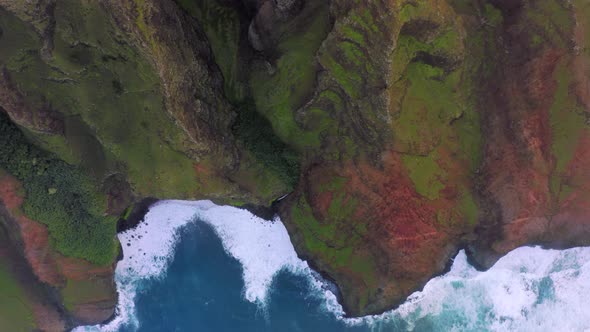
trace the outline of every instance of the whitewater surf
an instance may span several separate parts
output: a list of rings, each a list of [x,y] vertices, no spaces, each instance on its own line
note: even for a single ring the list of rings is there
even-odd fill
[[[479,272],[469,265],[463,251],[457,255],[449,272],[430,281],[421,292],[414,293],[399,308],[379,315],[356,318],[344,318],[344,313],[329,285],[310,269],[307,263],[298,258],[284,226],[280,220],[265,221],[244,210],[226,206],[218,206],[209,201],[161,201],[152,206],[142,222],[135,228],[118,235],[123,248],[124,257],[117,266],[116,277],[119,299],[115,318],[106,325],[79,327],[75,331],[101,331],[142,330],[142,323],[138,317],[137,304],[138,292],[145,290],[145,282],[153,279],[166,284],[168,267],[172,263],[180,237],[180,231],[188,225],[202,223],[207,224],[219,238],[226,254],[239,262],[242,272],[243,289],[241,293],[242,301],[253,303],[266,313],[273,304],[272,292],[279,292],[275,285],[278,274],[285,273],[303,278],[308,282],[300,303],[313,298],[321,302],[317,318],[327,325],[331,320],[355,331],[367,331],[401,329],[410,331],[419,329],[469,331],[483,330],[496,331],[512,330],[521,331],[582,331],[590,329],[590,308],[584,305],[590,293],[590,248],[576,248],[562,251],[528,247],[516,249],[504,257],[486,272]]]

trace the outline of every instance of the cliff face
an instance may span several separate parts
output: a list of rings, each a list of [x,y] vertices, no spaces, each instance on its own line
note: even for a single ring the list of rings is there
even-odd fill
[[[80,178],[83,216],[92,238],[114,237],[113,219],[143,197],[195,199],[208,198],[224,204],[269,206],[274,199],[291,193],[276,205],[299,253],[338,284],[347,313],[354,315],[374,314],[395,306],[443,270],[458,249],[466,248],[472,262],[485,269],[517,246],[536,244],[559,248],[589,244],[590,218],[590,56],[588,44],[590,6],[583,1],[534,0],[324,1],[317,0],[251,1],[244,0],[64,1],[40,0],[21,3],[0,0],[0,107],[10,118],[6,126],[18,125],[26,137],[14,151],[26,151],[1,160],[2,166],[24,183],[25,216],[17,217],[25,255],[40,281],[61,290],[66,309],[81,322],[103,320],[114,304],[109,282],[115,257],[112,247],[82,252],[67,235],[79,232],[38,207],[44,195],[65,207],[70,200],[59,188],[76,186],[54,174],[63,169]],[[101,275],[102,290],[85,298],[67,299],[77,286],[83,288],[89,275]],[[64,209],[61,220],[75,219],[78,212]]]
[[[481,216],[478,230],[479,240],[473,245],[474,259],[484,267],[488,267],[505,253],[521,245],[536,243],[558,248],[579,245],[587,245],[588,225],[588,162],[586,142],[589,134],[588,73],[588,25],[584,17],[589,14],[587,4],[575,1],[570,4],[561,3],[525,2],[519,4],[497,3],[506,18],[501,28],[502,40],[497,47],[503,50],[497,57],[497,69],[489,81],[483,99],[486,103],[482,113],[487,124],[484,128],[485,143],[483,149],[481,197],[482,205],[490,208],[490,213]]]

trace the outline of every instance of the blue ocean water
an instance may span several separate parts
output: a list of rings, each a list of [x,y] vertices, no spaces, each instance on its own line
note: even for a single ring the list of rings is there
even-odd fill
[[[278,331],[282,332],[353,331],[590,331],[590,307],[586,304],[590,294],[590,248],[575,248],[561,251],[530,247],[518,248],[503,257],[488,271],[481,273],[468,264],[465,253],[461,252],[456,256],[449,272],[428,282],[422,291],[414,293],[397,309],[379,315],[352,319],[344,318],[342,309],[330,289],[296,254],[283,224],[277,219],[272,222],[259,219],[242,210],[216,205],[210,202],[165,201],[153,206],[142,223],[135,229],[118,235],[126,257],[117,265],[116,276],[119,299],[116,319],[105,325],[81,327],[74,331],[130,332],[135,331]]]
[[[319,297],[313,295],[307,278],[284,271],[277,275],[265,307],[245,300],[243,296],[244,283],[241,264],[225,252],[221,241],[209,225],[201,222],[196,222],[183,227],[173,260],[169,267],[165,279],[146,281],[136,299],[137,316],[140,323],[139,331],[239,331],[248,332],[277,331],[292,332],[315,331],[371,331],[367,326],[349,327],[322,308],[323,300]],[[123,328],[122,331],[135,331],[135,328]]]

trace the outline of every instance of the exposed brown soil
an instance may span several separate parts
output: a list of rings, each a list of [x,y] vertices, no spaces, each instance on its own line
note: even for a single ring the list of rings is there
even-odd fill
[[[588,244],[588,222],[590,215],[587,175],[590,164],[588,156],[588,129],[584,129],[582,135],[576,143],[577,147],[563,174],[557,174],[556,168],[557,158],[552,151],[555,138],[551,126],[549,112],[555,98],[557,89],[556,70],[558,63],[567,64],[568,70],[574,75],[575,86],[570,87],[570,93],[576,92],[578,101],[588,111],[588,58],[576,54],[570,49],[547,43],[538,49],[530,45],[530,36],[535,32],[523,28],[527,18],[521,13],[522,7],[518,6],[508,10],[511,19],[506,21],[499,46],[505,52],[498,62],[500,69],[489,83],[488,94],[484,99],[484,122],[485,146],[480,189],[483,204],[491,213],[485,214],[480,222],[477,241],[472,244],[471,257],[481,267],[488,268],[507,252],[523,245],[540,244],[553,248],[563,248]],[[574,35],[578,44],[584,44],[583,30],[578,27]],[[562,183],[558,189],[551,189],[551,180],[557,176]],[[562,198],[563,184],[567,184],[571,191]]]
[[[366,275],[361,275],[346,266],[335,270],[323,265],[317,266],[321,271],[327,267],[329,275],[338,279],[343,293],[343,303],[346,309],[358,308],[357,295],[368,291],[371,295],[365,313],[376,313],[388,307],[396,306],[417,289],[421,288],[430,278],[443,272],[449,259],[459,248],[461,233],[457,233],[457,224],[437,223],[437,212],[442,211],[453,213],[452,208],[457,204],[455,191],[450,187],[445,189],[446,194],[436,201],[430,201],[417,194],[398,153],[391,151],[382,154],[383,169],[379,169],[364,160],[357,163],[348,163],[343,166],[316,166],[308,171],[303,192],[318,222],[334,222],[328,210],[336,194],[345,193],[342,203],[344,207],[355,203],[355,209],[349,221],[338,228],[342,235],[358,232],[354,229],[362,225],[367,225],[367,233],[363,235],[362,244],[354,250],[367,251],[367,256],[375,259],[375,270],[376,282],[369,285],[364,279]],[[335,176],[345,178],[346,182],[343,188],[336,192],[322,190],[322,183]],[[455,215],[457,222],[465,223],[464,216]],[[330,247],[338,247],[333,243],[326,243]],[[295,194],[289,201],[294,202]],[[398,303],[394,303],[391,299],[397,299]]]
[[[54,287],[61,287],[65,285],[66,280],[59,270],[59,266],[54,258],[54,253],[49,244],[49,234],[45,226],[24,216],[21,216],[17,218],[21,231],[21,235],[24,245],[24,249],[26,257],[38,278],[42,281]]]
[[[21,188],[20,184],[14,177],[6,175],[0,175],[0,198],[7,209],[12,210],[20,208],[23,202],[22,194],[18,193],[19,189]]]
[[[0,178],[0,203],[10,210],[9,219],[14,221],[19,232],[17,237],[22,244],[23,254],[34,274],[38,280],[55,289],[60,289],[66,286],[67,280],[88,282],[105,291],[92,298],[85,298],[74,305],[74,310],[70,314],[74,321],[85,324],[95,324],[105,321],[113,315],[117,297],[113,278],[114,274],[114,265],[104,266],[96,266],[83,260],[65,257],[56,252],[50,245],[47,227],[26,217],[19,209],[24,200],[21,184],[13,177],[9,175],[5,175]],[[34,310],[37,321],[49,331],[58,331],[65,323],[61,315],[55,315],[62,309],[47,304],[51,299],[44,299],[39,303],[35,303]]]
[[[484,204],[496,206],[498,213],[483,217],[482,227],[490,227],[485,232],[502,232],[498,235],[482,234],[484,241],[489,242],[479,251],[480,255],[489,248],[494,251],[487,257],[477,257],[478,263],[489,268],[497,259],[509,251],[519,246],[540,241],[548,225],[552,198],[549,186],[549,178],[552,171],[553,163],[549,152],[551,148],[551,133],[549,123],[549,109],[557,85],[553,78],[553,73],[561,52],[554,50],[549,50],[525,63],[514,63],[505,70],[503,79],[490,90],[492,97],[485,115],[486,143],[482,168],[483,190],[487,193]]]

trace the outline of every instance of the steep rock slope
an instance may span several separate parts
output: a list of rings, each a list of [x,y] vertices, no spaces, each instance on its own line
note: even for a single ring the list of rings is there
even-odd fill
[[[98,323],[112,315],[116,298],[113,288],[113,267],[118,251],[115,235],[116,221],[134,202],[146,197],[195,199],[206,198],[237,204],[269,205],[272,200],[288,192],[292,184],[273,170],[268,170],[246,150],[238,151],[233,135],[235,113],[221,91],[223,81],[199,25],[172,1],[135,2],[73,1],[0,1],[0,140],[2,144],[0,166],[23,183],[23,218],[15,216],[22,234],[15,238],[12,245],[24,247],[22,258],[26,258],[40,281],[57,289],[65,306],[67,324]],[[265,139],[273,135],[269,125],[263,122],[258,128],[267,128]],[[271,148],[285,149],[278,140]]]
[[[588,25],[586,17],[590,14],[588,5],[582,1],[564,2],[529,1],[518,3],[500,2],[496,5],[503,13],[504,19],[501,29],[502,39],[497,42],[497,47],[503,51],[498,54],[495,73],[487,83],[482,110],[485,136],[484,157],[481,168],[481,202],[490,210],[480,218],[479,237],[473,248],[475,261],[485,267],[491,266],[498,258],[518,246],[535,243],[557,248],[588,244],[588,211],[589,202],[588,171],[590,167],[586,142],[588,138],[590,110],[587,98],[588,90]]]
[[[41,282],[61,290],[61,300],[76,322],[101,320],[110,307],[91,307],[99,297],[112,304],[110,289],[81,299],[63,283],[64,278],[84,283],[89,273],[110,277],[115,256],[114,219],[144,197],[196,199],[206,198],[239,206],[269,206],[276,198],[289,194],[274,205],[288,229],[299,254],[340,287],[342,304],[351,316],[377,313],[395,306],[437,274],[441,274],[459,248],[466,248],[472,262],[485,269],[508,251],[522,245],[537,244],[559,248],[588,244],[590,225],[590,128],[590,54],[588,43],[590,7],[584,0],[379,0],[324,1],[320,0],[135,0],[113,1],[39,0],[20,3],[0,0],[0,107],[11,119],[3,118],[4,128],[20,128],[24,134],[0,165],[23,183],[24,215],[20,226],[24,255]],[[83,252],[67,239],[81,230],[67,222],[81,217],[91,239],[113,238],[113,245]],[[65,208],[72,199],[62,188],[77,188],[82,208],[58,210],[60,218],[44,212],[44,197]],[[26,249],[27,237],[46,236],[49,246]],[[12,143],[15,132],[3,138]]]
[[[398,304],[436,274],[443,272],[451,257],[461,246],[468,249],[472,262],[487,268],[506,252],[520,245],[535,244],[559,247],[587,244],[588,188],[584,177],[589,167],[582,144],[587,130],[587,107],[584,103],[588,78],[584,23],[578,19],[588,13],[583,2],[539,1],[353,1],[346,2],[294,1],[242,2],[253,14],[242,16],[238,25],[256,53],[250,56],[246,84],[259,112],[269,119],[277,135],[302,155],[302,175],[295,192],[280,202],[279,209],[300,254],[338,283],[346,310],[353,315],[375,313]],[[203,22],[212,6],[191,6],[183,3]],[[219,38],[219,29],[205,29],[210,37]],[[240,52],[240,43],[226,38]],[[574,79],[566,81],[571,73],[577,73]]]

